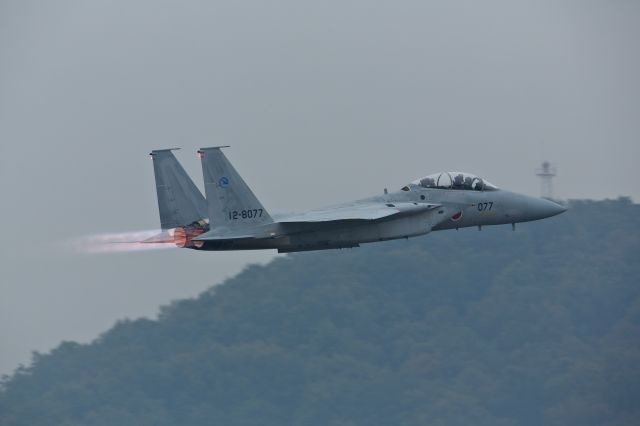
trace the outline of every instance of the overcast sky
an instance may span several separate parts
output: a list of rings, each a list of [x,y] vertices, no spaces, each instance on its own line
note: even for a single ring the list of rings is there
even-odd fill
[[[200,187],[201,173],[195,152],[200,146],[232,145],[226,153],[270,212],[290,212],[375,194],[427,174],[448,169],[475,172],[501,187],[531,194],[540,193],[534,170],[546,158],[558,168],[554,191],[559,198],[603,198],[624,195],[639,200],[640,116],[640,1],[576,1],[313,1],[48,1],[0,0],[0,170],[2,235],[0,297],[0,375],[29,360],[30,350],[47,351],[63,340],[89,341],[122,317],[154,316],[159,305],[194,295],[241,269],[247,262],[268,261],[273,253],[201,253],[177,250],[84,255],[72,250],[67,242],[88,234],[151,229],[159,225],[149,150],[182,145],[177,155]]]

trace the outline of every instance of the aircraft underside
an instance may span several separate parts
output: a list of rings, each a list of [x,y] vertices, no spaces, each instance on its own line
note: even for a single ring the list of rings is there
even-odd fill
[[[412,237],[425,234],[431,231],[431,211],[423,214],[379,221],[344,221],[339,225],[329,225],[325,223],[315,224],[307,227],[317,228],[304,232],[292,232],[291,226],[277,224],[280,229],[279,235],[272,237],[243,239],[223,241],[205,241],[200,250],[218,251],[235,250],[268,249],[277,249],[280,253],[302,251],[358,247],[360,244]]]

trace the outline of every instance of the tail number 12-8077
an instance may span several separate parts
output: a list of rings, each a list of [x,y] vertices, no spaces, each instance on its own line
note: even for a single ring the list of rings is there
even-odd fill
[[[236,211],[238,210],[229,211],[228,216],[229,214],[229,220],[249,219],[261,217],[263,214],[263,209],[249,209],[245,210]]]

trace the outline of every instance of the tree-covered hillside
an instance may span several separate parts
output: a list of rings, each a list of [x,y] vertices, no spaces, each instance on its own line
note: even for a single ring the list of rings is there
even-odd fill
[[[124,320],[89,345],[66,342],[47,355],[35,354],[32,364],[4,380],[0,394],[0,425],[8,425],[369,425],[640,425],[640,206],[623,199],[613,201],[574,201],[566,214],[539,222],[519,225],[515,233],[505,227],[441,232],[415,239],[364,246],[358,249],[285,255],[266,266],[254,266],[193,299],[180,301],[163,308],[158,320]]]

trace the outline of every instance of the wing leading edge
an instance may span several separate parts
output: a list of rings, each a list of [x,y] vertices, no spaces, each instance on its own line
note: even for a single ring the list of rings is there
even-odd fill
[[[351,220],[365,220],[372,221],[381,219],[396,215],[405,214],[415,214],[431,210],[440,206],[439,204],[417,203],[362,203],[317,210],[313,210],[306,213],[278,218],[277,222],[287,224],[329,222]]]

